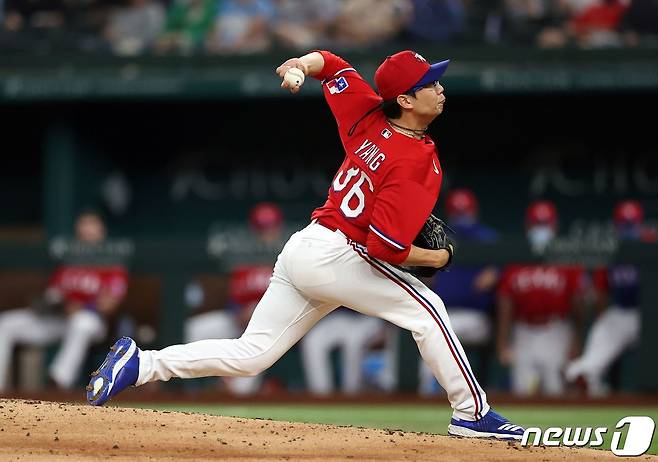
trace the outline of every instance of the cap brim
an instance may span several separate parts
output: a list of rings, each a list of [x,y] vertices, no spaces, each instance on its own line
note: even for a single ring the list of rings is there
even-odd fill
[[[429,70],[427,72],[414,86],[415,87],[423,86],[430,83],[437,81],[445,72],[451,60],[445,60],[431,65]]]

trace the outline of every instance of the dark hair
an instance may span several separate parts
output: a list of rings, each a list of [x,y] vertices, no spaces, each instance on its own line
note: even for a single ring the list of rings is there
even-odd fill
[[[399,119],[402,115],[402,109],[395,98],[384,102],[382,108],[384,114],[387,118],[392,119]]]

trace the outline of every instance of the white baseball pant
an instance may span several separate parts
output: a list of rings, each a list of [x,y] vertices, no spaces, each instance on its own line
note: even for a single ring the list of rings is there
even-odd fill
[[[226,340],[204,340],[188,344],[171,346],[159,351],[140,351],[140,369],[136,385],[174,377],[191,378],[210,376],[252,376],[260,373],[272,365],[322,318],[339,306],[343,305],[367,315],[379,317],[411,332],[422,355],[447,393],[455,417],[466,420],[476,420],[489,411],[486,395],[475,379],[462,347],[452,329],[443,303],[439,297],[416,278],[368,256],[363,246],[349,241],[340,231],[332,231],[318,224],[311,224],[290,238],[277,260],[269,287],[257,306],[245,331],[239,339]]]
[[[572,338],[572,329],[570,323],[561,319],[556,319],[540,325],[516,322],[513,328],[513,363],[511,368],[512,388],[515,393],[523,395],[528,395],[536,392],[541,388],[545,394],[555,396],[562,394],[564,390],[564,381],[562,375],[562,371],[568,360],[568,355]]]
[[[607,387],[603,382],[603,378],[611,365],[623,352],[627,348],[639,340],[641,321],[640,312],[638,308],[623,309],[612,305],[594,322],[588,335],[582,356],[571,362],[567,367],[565,373],[567,379],[572,381],[582,375],[586,379],[588,387],[588,393],[595,396],[607,393]]]
[[[106,326],[104,321],[98,314],[85,310],[80,310],[67,317],[42,315],[29,308],[23,308],[0,313],[0,391],[6,390],[8,386],[9,367],[14,346],[18,344],[44,346],[63,340],[49,368],[50,377],[62,388],[71,388],[80,374],[80,370],[91,345],[103,339],[106,334]]]
[[[453,330],[462,344],[476,346],[483,345],[488,342],[491,336],[491,324],[489,318],[486,313],[476,309],[465,307],[448,307],[449,316],[452,324]],[[419,393],[424,396],[429,396],[435,394],[436,384],[433,372],[423,360],[419,365]]]
[[[213,311],[195,315],[186,320],[184,327],[184,342],[189,343],[209,339],[232,339],[236,338],[241,334],[239,326],[235,319],[231,314],[224,311],[215,310]],[[263,379],[262,373],[252,377],[223,377],[225,385],[231,393],[238,395],[250,395],[258,392],[261,387]]]

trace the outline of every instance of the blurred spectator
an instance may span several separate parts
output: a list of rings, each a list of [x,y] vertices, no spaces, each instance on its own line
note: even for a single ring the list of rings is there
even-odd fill
[[[57,29],[62,28],[65,24],[65,18],[64,3],[57,0],[33,0],[29,1],[21,0],[5,0],[4,5],[4,26],[7,31],[17,31],[27,29]]]
[[[126,4],[113,12],[110,16],[104,34],[115,54],[131,56],[139,54],[149,49],[163,29],[165,18],[165,11],[162,5],[156,0],[125,0]]]
[[[639,241],[648,243],[651,242],[656,242],[657,237],[655,229],[649,227],[644,224],[644,210],[641,204],[635,200],[626,200],[618,202],[613,213],[613,219],[617,235],[619,239],[624,240]]]
[[[545,200],[538,200],[531,203],[526,210],[525,226],[526,230],[526,236],[533,252],[540,254],[544,253],[547,248],[556,236],[558,227],[558,217],[556,208],[553,202]]]
[[[470,189],[462,188],[450,191],[447,196],[445,205],[447,221],[450,227],[454,229],[458,240],[463,239],[481,242],[488,242],[496,240],[499,237],[497,232],[479,221],[479,204],[473,192]]]
[[[567,361],[579,351],[580,341],[576,334],[580,331],[585,290],[586,272],[579,266],[540,264],[511,264],[504,269],[497,292],[498,323],[497,350],[500,363],[511,366],[512,389],[516,394],[529,395],[540,391],[550,395],[560,395],[564,389],[562,372]],[[542,253],[555,237],[558,223],[557,211],[552,201],[533,201],[527,208],[525,225],[528,239],[533,250]]]
[[[95,264],[80,264],[66,264],[58,267],[52,275],[42,300],[34,307],[16,309],[0,314],[0,392],[9,388],[8,376],[13,349],[16,344],[45,346],[61,340],[61,344],[49,368],[49,376],[59,388],[70,388],[76,385],[82,365],[91,346],[104,340],[107,332],[108,322],[116,312],[126,293],[128,280],[126,269],[119,265]],[[106,227],[100,216],[94,212],[83,212],[78,217],[75,224],[76,241],[80,244],[91,248],[102,245],[106,237]]]
[[[582,356],[570,362],[565,370],[566,379],[573,382],[580,378],[584,379],[588,396],[601,396],[608,393],[609,388],[604,379],[612,364],[621,356],[624,351],[638,342],[640,337],[641,318],[639,304],[640,281],[638,267],[628,264],[616,264],[609,267],[597,268],[593,273],[597,318],[593,324],[587,338]],[[639,202],[630,200],[618,203],[613,212],[613,219],[618,237],[622,240],[643,241],[647,237],[643,225],[644,212]]]
[[[468,16],[466,6],[463,0],[413,0],[413,14],[405,30],[405,37],[412,41],[427,42],[442,42],[457,39],[464,33],[467,23]]]
[[[217,6],[216,0],[175,0],[169,8],[163,34],[158,39],[155,46],[156,51],[165,53],[170,52],[177,52],[188,54],[200,50],[204,43],[205,39],[213,24]]]
[[[378,382],[377,387],[386,391],[391,391],[396,381],[393,363],[395,356],[394,348],[397,334],[396,329],[381,319],[367,316],[343,307],[339,307],[318,322],[301,341],[302,361],[309,392],[316,395],[328,395],[335,392],[333,368],[331,353],[336,350],[340,351],[340,386],[342,393],[352,395],[365,391],[364,363],[372,349],[382,349],[382,363],[377,366]]]
[[[463,266],[456,263],[449,271],[437,273],[431,284],[434,291],[440,296],[446,307],[454,331],[464,347],[477,350],[483,354],[478,355],[482,366],[476,374],[481,380],[486,382],[486,368],[488,345],[491,341],[492,315],[495,298],[495,291],[499,278],[499,268],[490,265]],[[497,232],[479,222],[479,205],[475,195],[470,189],[462,188],[450,191],[447,196],[445,205],[447,221],[455,231],[457,242],[494,242],[498,237]],[[438,390],[438,384],[431,370],[421,360],[420,375],[420,393],[424,395],[431,394]],[[469,353],[469,358],[475,357]]]
[[[184,329],[184,342],[188,343],[207,339],[238,338],[244,331],[255,308],[267,289],[273,270],[273,261],[265,263],[238,264],[232,268],[229,275],[229,302],[226,307],[203,313],[194,313],[186,322]],[[255,240],[267,244],[281,242],[283,238],[283,215],[279,207],[272,203],[263,202],[255,205],[251,210],[249,216],[249,224]],[[237,395],[248,395],[255,394],[261,389],[263,378],[262,374],[254,377],[222,377],[223,381],[230,392]]]
[[[564,392],[562,370],[579,345],[579,341],[575,336],[579,326],[585,273],[582,267],[549,265],[509,265],[503,273],[498,291],[498,332],[497,347],[500,363],[511,366],[512,391],[516,394],[527,395],[542,391],[546,394],[557,396]]]
[[[3,9],[4,17],[0,14],[0,31],[7,31],[2,36],[0,45],[3,49],[24,50],[34,52],[47,52],[51,50],[97,51],[107,49],[107,42],[103,37],[102,31],[105,27],[114,2],[110,0],[69,0],[65,1],[39,0],[24,1],[20,0],[5,0]]]
[[[303,50],[325,46],[330,40],[331,30],[339,10],[340,4],[339,0],[275,0],[276,12],[271,26],[274,37],[281,46]]]
[[[283,215],[281,209],[275,204],[266,202],[262,202],[253,207],[250,212],[249,219],[250,227],[262,241],[268,244],[279,242],[283,239]]]
[[[570,14],[561,24],[554,27],[548,27],[538,35],[538,44],[543,47],[559,47],[572,44],[585,48],[591,48],[611,46],[621,46],[622,42],[619,30],[621,19],[628,5],[624,0],[597,0],[581,9],[577,9],[578,5],[570,9]]]
[[[265,51],[270,48],[271,44],[268,28],[268,24],[274,15],[274,9],[272,3],[268,0],[223,0],[220,4],[213,26],[206,43],[207,50],[212,53],[252,53]]]
[[[560,24],[567,18],[569,14],[566,10],[565,0],[563,2],[546,0],[503,0],[502,28],[503,28],[501,35],[509,41],[515,43],[534,44],[537,36],[541,31],[546,29],[553,30],[555,26]]]
[[[636,46],[649,39],[658,42],[658,0],[630,0],[629,6],[622,17],[620,24],[620,29],[623,35],[625,45]]]
[[[586,48],[608,46],[621,46],[621,39],[618,30],[621,19],[628,5],[620,0],[602,0],[587,8],[581,13],[573,17],[569,24],[569,27],[578,45]]]
[[[341,9],[336,22],[336,40],[339,45],[350,47],[368,46],[381,43],[398,37],[411,19],[413,11],[413,5],[410,0],[343,0]]]

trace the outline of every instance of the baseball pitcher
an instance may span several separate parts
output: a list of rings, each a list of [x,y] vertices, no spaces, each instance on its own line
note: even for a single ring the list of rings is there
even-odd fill
[[[281,86],[297,94],[306,75],[321,81],[324,96],[337,122],[345,156],[331,184],[325,204],[313,211],[310,224],[290,238],[277,260],[271,282],[240,339],[206,340],[155,351],[141,351],[132,339],[122,338],[115,343],[101,367],[92,374],[86,397],[91,404],[100,405],[130,385],[139,386],[152,381],[210,376],[249,376],[258,374],[273,364],[322,318],[341,305],[367,315],[379,317],[412,332],[421,354],[446,392],[454,412],[449,427],[450,435],[520,439],[524,431],[491,410],[485,394],[475,378],[462,347],[452,329],[442,300],[415,276],[448,267],[452,259],[455,246],[443,231],[442,222],[431,214],[439,194],[443,172],[435,144],[426,132],[428,126],[445,108],[444,88],[438,81],[448,67],[448,60],[430,65],[420,54],[407,50],[387,57],[374,74],[378,94],[347,61],[327,51],[317,51],[285,61],[275,72],[284,79]]]

